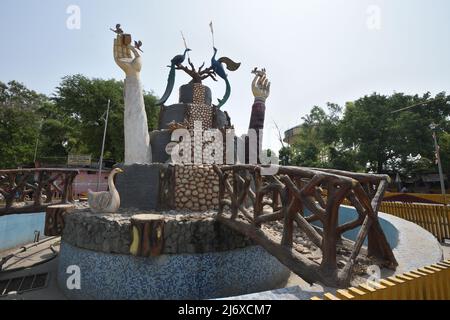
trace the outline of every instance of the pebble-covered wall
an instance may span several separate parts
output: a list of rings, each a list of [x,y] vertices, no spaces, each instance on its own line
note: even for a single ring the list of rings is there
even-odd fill
[[[221,224],[214,219],[215,212],[192,213],[175,211],[165,211],[160,213],[165,216],[164,231],[164,239],[163,254],[192,254],[233,250],[253,245],[250,239]],[[63,233],[63,241],[76,247],[99,252],[129,255],[132,238],[130,218],[136,214],[146,214],[155,212],[132,209],[121,209],[115,214],[94,214],[86,209],[73,212],[64,216],[65,226]]]
[[[219,180],[211,165],[175,165],[175,209],[178,210],[204,211],[214,209],[218,209],[218,204]]]
[[[193,83],[193,103],[188,105],[187,116],[187,120],[189,124],[189,128],[192,129],[194,128],[194,121],[202,121],[202,129],[208,129],[212,128],[213,123],[213,107],[209,105],[205,104],[206,87],[197,83]]]

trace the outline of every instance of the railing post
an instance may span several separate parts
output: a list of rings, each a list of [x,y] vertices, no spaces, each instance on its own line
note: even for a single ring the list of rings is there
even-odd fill
[[[34,205],[37,207],[41,206],[41,198],[42,184],[43,176],[45,173],[45,171],[38,171],[38,177],[37,186],[34,195]]]
[[[283,201],[283,208],[284,224],[283,231],[282,244],[289,247],[292,247],[293,243],[294,216],[297,212],[297,208],[295,205],[296,199],[292,192],[285,187],[283,193],[284,193],[281,197]]]
[[[254,171],[255,189],[255,193],[254,214],[254,219],[256,222],[256,218],[263,214],[263,197],[261,193],[262,183],[262,178],[260,170],[260,168],[255,168]],[[255,223],[255,227],[260,228],[261,227],[261,223]]]

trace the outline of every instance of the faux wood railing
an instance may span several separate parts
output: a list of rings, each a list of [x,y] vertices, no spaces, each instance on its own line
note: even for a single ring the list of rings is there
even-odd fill
[[[328,286],[347,287],[350,283],[355,263],[364,241],[368,236],[368,254],[377,257],[385,267],[394,268],[398,265],[378,220],[378,210],[390,177],[382,175],[359,174],[333,170],[324,170],[296,167],[278,167],[277,175],[265,176],[261,175],[261,167],[249,165],[234,165],[232,166],[213,166],[220,180],[218,221],[249,237],[306,281],[313,283],[318,281]],[[311,261],[293,249],[293,230],[297,225],[322,252],[322,260],[320,264]],[[356,209],[358,216],[356,220],[340,225],[338,223],[339,207],[346,198]],[[281,221],[283,225],[282,238],[278,241],[262,229],[261,225],[271,221]],[[350,247],[351,253],[342,269],[338,269],[337,260],[339,246]],[[342,233],[361,226],[356,242],[345,241],[341,238]],[[310,223],[320,221],[324,229],[319,230]],[[312,215],[304,215],[306,208]]]
[[[48,205],[55,204],[63,204],[72,201],[72,183],[78,173],[77,169],[43,168],[37,168],[33,169],[24,169],[0,170],[0,193],[3,199],[0,205],[0,216],[10,214],[27,213],[43,211]],[[58,200],[53,199],[55,194],[59,194]]]

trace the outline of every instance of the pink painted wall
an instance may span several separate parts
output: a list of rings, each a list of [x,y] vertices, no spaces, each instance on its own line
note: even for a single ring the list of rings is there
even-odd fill
[[[94,171],[84,171],[80,168],[80,172],[75,179],[73,185],[73,192],[75,196],[82,194],[87,194],[89,188],[93,191],[97,191],[97,182],[98,172]],[[108,187],[107,186],[107,179],[110,172],[102,172],[101,179],[100,177],[99,191],[106,191]]]

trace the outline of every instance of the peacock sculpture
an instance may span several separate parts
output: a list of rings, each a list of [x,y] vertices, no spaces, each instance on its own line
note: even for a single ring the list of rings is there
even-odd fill
[[[222,57],[216,60],[217,51],[218,51],[216,47],[213,47],[214,53],[213,57],[211,59],[211,67],[214,72],[221,78],[225,81],[226,85],[226,89],[224,97],[222,99],[218,99],[219,103],[216,108],[219,108],[224,105],[229,98],[231,94],[231,86],[229,82],[228,77],[223,67],[222,63],[224,63],[229,71],[236,71],[240,67],[241,63],[237,63],[227,57]]]
[[[160,106],[164,104],[170,96],[174,86],[175,81],[175,77],[176,67],[181,65],[185,60],[187,52],[191,51],[191,49],[187,48],[186,48],[183,54],[177,55],[171,60],[171,62],[170,69],[166,88],[164,93],[160,100],[155,105]]]
[[[98,192],[88,191],[88,202],[90,209],[93,213],[112,213],[117,212],[120,206],[120,197],[114,183],[114,178],[116,174],[124,172],[119,168],[114,168],[111,172],[108,178],[108,183],[109,191]]]

